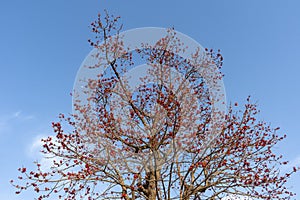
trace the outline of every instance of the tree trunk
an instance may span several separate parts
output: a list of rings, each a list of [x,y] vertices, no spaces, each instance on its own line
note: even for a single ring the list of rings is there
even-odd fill
[[[156,200],[157,193],[156,188],[156,183],[154,171],[149,171],[151,172],[147,172],[146,186],[148,191],[148,200]]]

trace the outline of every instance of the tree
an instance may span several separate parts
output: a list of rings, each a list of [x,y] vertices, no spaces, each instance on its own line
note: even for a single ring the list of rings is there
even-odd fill
[[[60,199],[124,199],[128,200],[143,199],[151,200],[158,199],[221,199],[229,195],[235,195],[258,199],[290,199],[294,194],[288,191],[285,184],[289,177],[298,170],[295,166],[289,173],[280,173],[279,166],[288,163],[272,152],[273,147],[285,137],[277,133],[279,129],[270,127],[267,123],[256,119],[258,111],[256,105],[251,103],[249,97],[242,110],[236,111],[237,104],[229,106],[226,114],[214,104],[220,98],[212,92],[221,90],[217,86],[223,75],[214,70],[221,67],[223,58],[219,51],[196,49],[187,60],[179,54],[189,50],[177,36],[177,32],[172,29],[168,29],[166,36],[157,41],[155,45],[142,44],[142,48],[131,51],[125,48],[118,17],[111,16],[106,13],[104,19],[99,15],[97,20],[91,24],[92,32],[96,34],[96,41],[89,40],[90,45],[95,48],[97,53],[93,55],[97,62],[87,67],[92,70],[106,68],[94,78],[85,80],[82,94],[85,98],[76,98],[74,106],[75,112],[70,118],[60,114],[60,121],[52,124],[56,136],[43,139],[43,152],[48,159],[53,159],[53,166],[48,170],[43,169],[40,163],[36,163],[37,169],[29,172],[25,167],[19,168],[21,183],[11,182],[17,189],[17,194],[32,187],[39,195],[39,200],[55,195]],[[130,77],[126,77],[136,62],[142,60],[147,61],[147,76],[141,78],[139,87],[132,88]],[[63,124],[73,130],[66,133],[62,128]],[[78,95],[75,90],[73,95]]]

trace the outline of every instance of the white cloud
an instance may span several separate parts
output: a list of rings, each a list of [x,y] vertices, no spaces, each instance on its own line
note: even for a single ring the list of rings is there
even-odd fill
[[[14,123],[17,122],[29,120],[36,118],[32,115],[23,114],[22,111],[17,111],[4,115],[0,115],[0,134],[3,133],[9,132],[13,127]]]
[[[16,112],[11,114],[5,115],[1,115],[0,118],[0,134],[3,133],[8,132],[11,128],[11,120],[18,118],[19,115],[18,112]]]
[[[226,197],[222,198],[222,200],[250,200],[252,199],[248,197],[244,197],[239,195],[229,195]]]
[[[41,165],[41,169],[44,171],[48,171],[53,165],[53,160],[56,158],[49,158],[51,159],[46,158],[46,157],[41,151],[43,148],[43,142],[41,141],[43,138],[47,138],[49,136],[53,136],[49,134],[50,135],[38,135],[34,138],[33,139],[31,143],[28,147],[28,150],[27,150],[30,157],[38,161]]]
[[[0,120],[0,134],[7,131],[8,129],[7,123],[4,121]]]
[[[36,118],[32,115],[25,114],[21,111],[16,111],[18,112],[13,113],[12,118],[15,118],[21,120],[30,120]]]
[[[14,113],[13,116],[13,117],[18,118],[20,116],[21,112],[22,111],[18,111]]]
[[[47,137],[43,135],[39,135],[34,138],[29,146],[28,150],[29,150],[28,152],[30,157],[34,157],[41,156],[41,152],[40,151],[42,148],[43,143],[42,143],[41,139],[45,138]]]
[[[293,158],[295,159],[292,159],[292,160],[288,162],[288,164],[281,166],[281,172],[284,173],[288,173],[292,171],[293,169],[293,167],[300,167],[300,155],[297,156]]]
[[[290,167],[296,166],[300,166],[300,155],[299,155],[291,161],[288,165]]]

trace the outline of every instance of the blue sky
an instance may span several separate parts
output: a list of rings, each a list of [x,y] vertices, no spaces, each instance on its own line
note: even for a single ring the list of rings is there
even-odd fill
[[[211,1],[193,0],[189,1],[169,0],[164,1],[158,0],[147,1],[133,0],[88,1],[76,0],[51,0],[46,1],[28,0],[1,0],[0,5],[0,89],[1,93],[0,104],[0,157],[2,157],[0,175],[0,199],[21,200],[29,200],[33,198],[28,191],[20,196],[15,196],[13,190],[8,181],[18,175],[17,168],[23,165],[27,166],[38,157],[36,152],[39,138],[44,135],[51,134],[51,122],[56,120],[59,113],[70,113],[72,108],[70,95],[78,68],[85,57],[92,48],[88,45],[87,39],[92,37],[88,25],[96,18],[97,14],[105,9],[117,15],[121,15],[124,26],[124,30],[141,27],[173,27],[177,30],[188,35],[198,41],[202,46],[210,48],[221,49],[225,58],[223,70],[228,102],[245,102],[246,96],[251,95],[253,100],[258,102],[261,112],[260,117],[275,126],[280,126],[283,133],[287,134],[287,139],[276,147],[276,151],[292,162],[300,164],[299,126],[300,122],[300,78],[300,48],[300,0],[265,0],[239,1],[241,0]],[[292,191],[300,193],[299,173],[289,183]]]

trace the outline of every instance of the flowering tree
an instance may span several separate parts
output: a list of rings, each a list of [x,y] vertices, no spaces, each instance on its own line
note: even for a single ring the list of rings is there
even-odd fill
[[[215,104],[220,102],[220,90],[219,85],[222,75],[218,71],[222,64],[223,59],[219,51],[196,48],[187,59],[181,56],[189,48],[177,36],[177,32],[170,28],[154,45],[145,43],[139,48],[129,51],[124,42],[124,37],[120,32],[119,18],[106,14],[103,20],[99,14],[97,20],[91,24],[92,30],[96,35],[96,41],[88,40],[95,49],[93,56],[95,62],[86,67],[91,70],[98,71],[93,78],[82,80],[81,94],[74,90],[74,115],[67,117],[60,115],[60,122],[51,123],[56,136],[43,139],[43,154],[52,161],[52,166],[48,169],[43,168],[40,163],[36,163],[37,169],[29,172],[25,167],[19,168],[21,175],[18,182],[10,181],[17,189],[16,193],[32,188],[38,195],[39,200],[53,196],[59,199],[124,199],[128,200],[143,199],[151,200],[158,199],[221,199],[227,196],[240,196],[255,199],[290,199],[294,194],[286,189],[285,184],[290,175],[299,169],[294,168],[288,173],[280,173],[279,166],[288,163],[272,152],[272,148],[286,136],[277,135],[278,128],[272,128],[265,123],[256,119],[257,111],[256,105],[251,103],[249,97],[242,110],[236,111],[237,104],[228,107],[226,113]],[[135,81],[139,81],[139,87],[132,87],[132,76],[138,76],[130,72],[134,65],[142,60],[146,62],[141,68],[146,75]],[[63,124],[73,130],[65,133]]]

